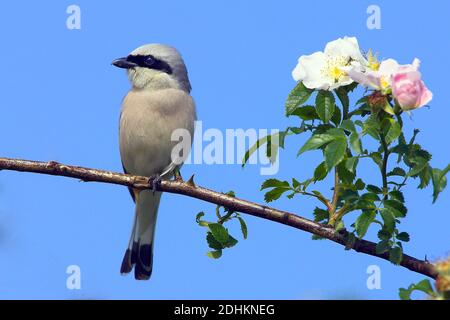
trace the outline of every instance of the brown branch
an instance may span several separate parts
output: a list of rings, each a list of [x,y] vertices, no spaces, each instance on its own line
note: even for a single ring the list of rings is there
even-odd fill
[[[315,222],[292,213],[257,204],[252,202],[233,197],[198,186],[188,182],[174,180],[176,181],[162,181],[157,187],[159,191],[180,194],[223,206],[233,210],[280,223],[314,234],[345,246],[346,242],[347,231],[336,232],[333,228]],[[0,158],[0,170],[8,170],[37,173],[75,178],[85,181],[91,181],[116,184],[141,189],[151,189],[152,182],[148,177],[135,176],[113,172],[61,164],[53,161],[47,162],[42,162],[4,158]],[[430,277],[435,279],[437,275],[434,265],[404,254],[400,265],[410,270]],[[381,254],[376,253],[376,243],[365,240],[356,239],[352,249],[356,251],[380,258],[385,260],[389,260],[387,253]]]

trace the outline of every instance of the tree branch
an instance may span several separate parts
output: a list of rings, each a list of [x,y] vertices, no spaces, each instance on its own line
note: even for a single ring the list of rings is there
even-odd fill
[[[157,187],[158,191],[180,194],[223,206],[239,212],[284,224],[313,234],[345,246],[348,232],[344,230],[338,232],[328,226],[320,224],[292,213],[276,209],[234,197],[198,186],[192,183],[177,180],[171,181],[163,180]],[[43,162],[16,159],[0,158],[0,170],[8,170],[37,173],[81,179],[85,181],[92,181],[122,185],[138,189],[150,189],[153,183],[148,177],[136,176],[101,170],[61,164],[53,161]],[[437,274],[435,267],[429,263],[404,254],[400,265],[410,270],[436,279]],[[352,247],[353,250],[389,261],[388,253],[376,254],[376,244],[367,240],[357,239]]]

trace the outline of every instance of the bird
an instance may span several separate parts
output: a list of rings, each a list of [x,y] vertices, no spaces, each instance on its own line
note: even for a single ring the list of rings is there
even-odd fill
[[[119,121],[119,144],[121,160],[124,172],[128,174],[149,177],[154,184],[152,189],[140,190],[129,188],[130,193],[135,204],[135,213],[133,226],[128,246],[125,252],[120,270],[121,274],[128,274],[134,269],[134,277],[138,280],[148,280],[151,276],[153,268],[153,255],[156,220],[162,192],[156,191],[156,184],[162,180],[172,178],[177,172],[189,154],[192,143],[196,118],[196,107],[193,99],[190,94],[191,87],[186,66],[178,50],[173,47],[162,44],[148,44],[139,47],[131,52],[128,56],[114,60],[112,65],[126,70],[131,88],[124,98],[122,104]],[[187,150],[177,153],[178,157],[172,156],[172,150],[178,141],[172,141],[172,133],[179,128],[187,133],[190,142],[185,144]]]

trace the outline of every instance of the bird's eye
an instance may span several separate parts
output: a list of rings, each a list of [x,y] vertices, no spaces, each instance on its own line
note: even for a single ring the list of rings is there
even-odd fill
[[[155,63],[155,59],[151,56],[149,56],[145,58],[144,63],[148,66],[150,66],[154,64]]]

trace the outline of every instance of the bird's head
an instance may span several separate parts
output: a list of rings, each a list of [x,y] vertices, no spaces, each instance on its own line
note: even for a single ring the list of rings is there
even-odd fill
[[[126,57],[120,58],[113,61],[112,64],[117,67],[127,69],[128,76],[133,86],[139,89],[153,89],[176,88],[189,92],[191,88],[187,73],[187,69],[181,56],[175,48],[166,45],[158,44],[149,44],[137,48]]]

